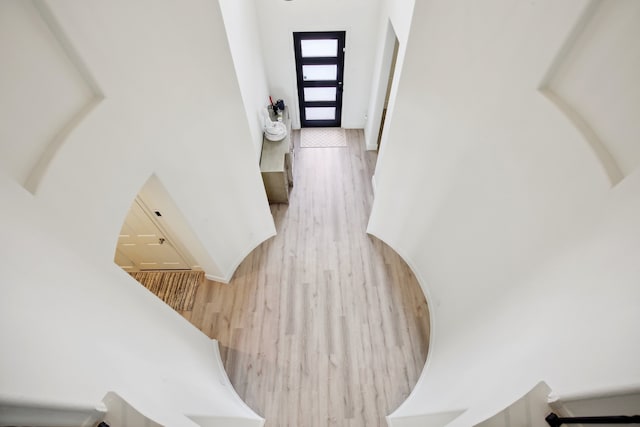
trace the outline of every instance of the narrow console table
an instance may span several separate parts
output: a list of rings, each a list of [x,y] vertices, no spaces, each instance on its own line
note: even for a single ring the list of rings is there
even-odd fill
[[[260,168],[269,203],[289,203],[289,193],[290,189],[293,185],[293,176],[294,154],[293,140],[291,136],[291,122],[287,107],[286,107],[282,115],[287,129],[287,135],[282,141],[270,141],[263,137],[262,149],[260,163]],[[272,120],[275,120],[275,116],[271,113]]]

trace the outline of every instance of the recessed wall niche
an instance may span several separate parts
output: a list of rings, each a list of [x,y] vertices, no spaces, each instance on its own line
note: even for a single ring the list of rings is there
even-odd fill
[[[580,130],[600,160],[613,186],[640,166],[640,42],[640,2],[633,0],[595,0],[588,5],[551,67],[541,86],[541,91],[558,106]]]
[[[70,132],[103,97],[93,80],[89,75],[44,2],[37,1],[3,0],[0,4],[0,59],[3,65],[0,77],[0,165],[5,172],[34,194],[49,163]]]

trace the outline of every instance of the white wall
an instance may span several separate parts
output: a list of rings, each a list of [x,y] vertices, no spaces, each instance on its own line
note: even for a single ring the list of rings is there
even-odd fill
[[[148,11],[145,3],[97,5],[60,2],[51,3],[54,11],[103,90],[106,98],[69,136],[59,151],[38,191],[38,196],[69,220],[73,227],[65,232],[83,248],[101,258],[112,255],[119,230],[129,205],[146,180],[154,173],[159,177],[192,228],[225,277],[230,277],[238,264],[254,247],[275,232],[265,195],[225,33],[217,4],[201,0],[188,9],[174,1]],[[88,240],[84,236],[97,234],[104,237]]]
[[[170,240],[187,259],[192,269],[202,269],[209,280],[225,281],[218,266],[203,246],[198,237],[193,231],[186,220],[184,215],[176,205],[172,196],[168,193],[159,178],[154,173],[139,191],[139,197],[151,212],[159,211],[162,216],[154,218],[170,236]]]
[[[543,379],[559,394],[608,386],[612,388],[640,384],[640,367],[634,357],[640,349],[636,326],[640,320],[639,258],[640,254],[640,173],[637,169],[612,189],[599,160],[573,124],[536,89],[585,7],[587,2],[518,2],[498,0],[483,2],[448,1],[416,2],[393,118],[388,129],[388,143],[382,146],[376,171],[377,191],[368,230],[395,248],[413,268],[427,296],[432,317],[432,337],[426,369],[412,394],[390,419],[470,408],[458,425],[471,425],[496,413],[502,402],[512,400],[533,384]],[[628,78],[626,85],[636,87],[638,77]]]
[[[136,408],[164,425],[191,425],[182,414],[205,414],[252,419],[260,426],[260,419],[237,400],[234,393],[225,383],[225,373],[215,364],[216,350],[213,342],[110,261],[99,263],[89,255],[67,249],[64,241],[50,230],[63,222],[54,215],[41,215],[43,205],[17,184],[3,176],[0,189],[4,201],[0,229],[0,235],[6,243],[1,251],[3,277],[0,283],[0,337],[4,351],[0,360],[0,402],[48,407],[52,405],[97,406],[108,391],[115,390]]]
[[[525,395],[513,402],[504,402],[506,408],[488,419],[476,425],[476,427],[508,427],[515,426],[538,427],[550,427],[544,418],[552,411],[548,403],[548,398],[551,391],[544,382],[540,382]],[[461,420],[457,420],[458,424]]]
[[[33,2],[3,1],[0,5],[0,55],[3,63],[0,82],[0,138],[0,166],[19,182],[25,185],[34,173],[40,159],[67,125],[90,104],[95,96],[89,83],[65,50],[64,43],[48,24],[38,7]]]
[[[387,20],[381,47],[379,51],[376,63],[380,63],[378,67],[374,67],[373,83],[369,105],[368,118],[364,130],[365,144],[367,149],[372,150],[377,149],[378,136],[380,131],[380,125],[382,118],[388,85],[391,83],[393,91],[393,80],[395,80],[395,72],[394,78],[390,83],[389,78],[392,66],[394,49],[397,38],[391,22]]]
[[[228,278],[245,255],[275,231],[259,172],[251,136],[218,3],[206,0],[157,2],[149,1],[78,2],[70,0],[45,4],[105,95],[105,99],[70,132],[47,167],[35,194],[28,193],[12,169],[3,164],[0,170],[0,193],[2,200],[0,237],[4,243],[0,256],[0,339],[4,350],[0,359],[0,401],[17,399],[74,406],[96,405],[108,390],[116,391],[143,413],[168,426],[183,413],[207,416],[236,417],[260,421],[258,417],[237,403],[212,361],[214,354],[211,341],[113,264],[113,254],[120,227],[132,200],[152,173],[156,174],[223,275]],[[22,98],[10,98],[8,109],[20,111],[23,125],[40,122],[39,114],[27,115],[40,87],[0,70],[1,87],[17,85]],[[24,51],[42,52],[38,35],[22,39]],[[12,20],[28,2],[16,2],[3,19]],[[3,137],[0,144],[11,160],[13,139]],[[55,91],[45,97],[49,107],[65,95]],[[45,69],[50,60],[38,54],[36,63]],[[39,70],[36,79],[47,79]]]
[[[415,2],[415,0],[384,0],[384,6],[389,20],[393,23],[396,34],[399,40],[406,42],[408,39],[412,21]]]
[[[143,427],[163,427],[162,425],[157,423],[140,412],[128,402],[116,393],[110,391],[103,399],[103,403],[107,410],[103,420],[107,425],[133,425]]]
[[[549,77],[548,88],[581,117],[584,122],[590,127],[615,161],[623,176],[629,175],[640,163],[640,144],[637,139],[640,134],[640,121],[637,114],[640,109],[640,85],[629,85],[628,81],[637,81],[640,69],[640,28],[637,24],[640,20],[640,3],[633,0],[623,0],[616,2],[594,2],[595,6],[585,19],[585,23],[563,55],[558,60],[554,71]]]
[[[397,38],[399,44],[396,62],[385,122],[385,130],[392,119],[397,91],[397,87],[402,71],[407,41],[409,33],[415,0],[403,0],[399,1],[387,0],[383,4],[378,25],[378,41],[376,58],[373,69],[372,86],[368,109],[368,119],[364,128],[365,142],[367,150],[376,150],[380,125],[386,94],[395,40]],[[384,130],[380,145],[383,145],[389,133]]]
[[[291,109],[292,125],[295,129],[300,127],[294,52],[293,47],[293,31],[346,31],[346,44],[342,123],[342,128],[364,128],[369,102],[374,62],[378,40],[378,20],[380,9],[380,0],[330,0],[319,2],[268,0],[255,1],[258,13],[263,52],[271,94],[274,100],[282,98]]]
[[[256,157],[259,161],[262,147],[263,135],[263,119],[260,111],[268,104],[268,86],[261,48],[258,17],[254,0],[218,0],[222,11],[228,39],[238,81],[250,129],[253,142],[256,148]]]

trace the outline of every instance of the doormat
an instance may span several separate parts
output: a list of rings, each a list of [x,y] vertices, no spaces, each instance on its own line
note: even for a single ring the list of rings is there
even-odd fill
[[[316,148],[339,147],[347,147],[347,143],[345,130],[341,128],[301,128],[300,143],[300,148]]]
[[[169,272],[165,271],[156,271],[150,272],[146,271],[144,272],[133,272],[129,273],[131,276],[152,292],[176,311],[187,311],[192,310],[197,289],[204,278],[204,271],[173,271]]]

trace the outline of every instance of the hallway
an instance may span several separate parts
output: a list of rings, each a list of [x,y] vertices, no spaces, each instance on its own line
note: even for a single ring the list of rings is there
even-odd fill
[[[254,250],[240,265],[230,285],[206,281],[199,289],[193,311],[181,313],[203,332],[219,341],[224,364],[231,381],[238,393],[252,409],[265,418],[267,427],[312,426],[387,426],[384,418],[407,397],[417,380],[426,359],[429,337],[429,316],[424,296],[412,272],[394,251],[365,232],[372,199],[371,180],[377,153],[365,151],[362,130],[346,130],[348,148],[299,148],[299,130],[293,133],[296,150],[295,178],[290,205],[271,205],[278,234]]]

